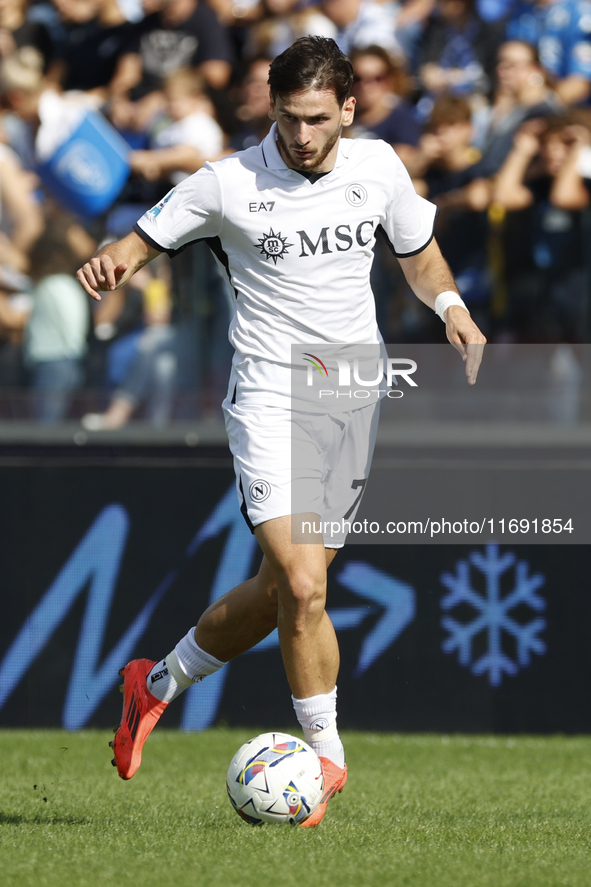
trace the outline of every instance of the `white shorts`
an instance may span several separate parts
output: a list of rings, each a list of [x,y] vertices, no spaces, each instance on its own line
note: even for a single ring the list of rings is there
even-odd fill
[[[242,406],[225,401],[223,406],[230,448],[233,455],[238,495],[241,511],[251,530],[263,522],[279,517],[295,514],[310,513],[318,515],[322,522],[325,547],[338,548],[343,546],[347,533],[343,522],[352,522],[358,509],[368,476],[376,438],[379,415],[379,402],[350,411],[330,414],[308,413],[281,408],[250,405]]]

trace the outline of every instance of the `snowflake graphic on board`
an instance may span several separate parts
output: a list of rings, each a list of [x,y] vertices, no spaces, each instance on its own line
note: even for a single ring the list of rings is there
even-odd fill
[[[530,575],[528,562],[517,560],[516,554],[509,552],[500,555],[498,544],[490,544],[485,547],[485,554],[474,550],[467,560],[460,560],[456,565],[456,574],[443,573],[440,581],[450,591],[441,600],[442,610],[449,611],[460,606],[463,613],[468,613],[468,621],[460,621],[450,616],[443,616],[441,625],[450,634],[442,645],[443,652],[452,653],[457,650],[460,664],[467,667],[476,675],[487,674],[491,686],[500,686],[504,674],[514,676],[520,669],[530,665],[532,652],[543,656],[547,647],[538,635],[546,626],[545,619],[533,616],[524,607],[535,612],[542,612],[547,604],[538,591],[545,581],[541,574]],[[518,622],[514,610],[528,614]],[[481,656],[476,650],[484,640],[485,646]],[[513,659],[506,650],[511,643]]]

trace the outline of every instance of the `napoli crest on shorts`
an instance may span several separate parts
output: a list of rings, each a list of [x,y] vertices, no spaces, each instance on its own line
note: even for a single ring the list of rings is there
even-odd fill
[[[249,491],[250,498],[255,502],[263,502],[268,498],[271,492],[271,485],[262,479],[257,479],[250,484]]]
[[[361,185],[356,183],[349,186],[346,191],[345,194],[346,199],[349,204],[355,207],[363,206],[366,202],[368,197],[366,189]]]
[[[254,246],[260,248],[260,252],[267,260],[272,259],[276,266],[278,259],[283,259],[284,255],[293,244],[287,242],[287,237],[283,238],[280,232],[276,234],[271,227],[269,234],[264,234]]]

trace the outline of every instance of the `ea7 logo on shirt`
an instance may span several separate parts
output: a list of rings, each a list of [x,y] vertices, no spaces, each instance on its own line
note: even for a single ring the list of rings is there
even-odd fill
[[[249,495],[252,500],[259,503],[265,501],[269,496],[271,492],[271,486],[265,480],[258,479],[253,481],[249,487]]]
[[[359,207],[365,204],[368,196],[367,192],[363,186],[359,184],[353,184],[348,187],[345,193],[345,197],[349,204],[355,207]]]
[[[260,212],[270,212],[274,209],[275,201],[270,201],[266,202],[249,202],[249,212],[253,213]]]
[[[288,250],[293,244],[287,242],[287,237],[283,238],[280,232],[276,234],[271,227],[269,234],[263,234],[255,246],[260,248],[260,252],[267,260],[272,259],[276,266],[278,258],[283,259]]]

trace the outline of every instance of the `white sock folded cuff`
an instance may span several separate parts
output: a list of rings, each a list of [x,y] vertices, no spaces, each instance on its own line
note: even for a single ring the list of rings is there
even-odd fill
[[[181,688],[186,689],[193,684],[193,679],[187,676],[183,670],[178,659],[176,652],[172,650],[165,659],[165,663],[171,677]]]
[[[302,728],[319,731],[326,728],[336,721],[336,707],[337,689],[336,686],[329,694],[321,694],[304,699],[298,699],[292,696],[292,700],[296,716]]]
[[[222,667],[225,663],[217,659],[204,651],[197,645],[194,635],[195,628],[191,628],[187,634],[178,642],[174,649],[180,669],[193,682],[214,673]]]

